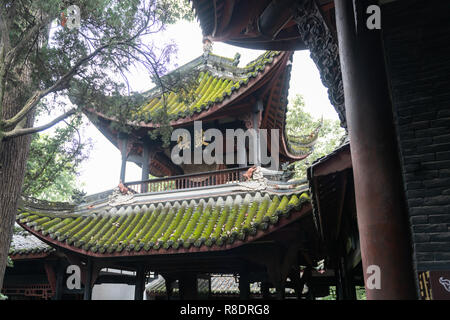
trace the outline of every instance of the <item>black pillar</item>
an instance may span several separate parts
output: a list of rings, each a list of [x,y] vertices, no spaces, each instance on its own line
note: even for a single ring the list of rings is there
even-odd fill
[[[86,269],[86,274],[84,288],[84,294],[83,299],[86,300],[91,300],[92,296],[92,280],[93,266],[92,259],[90,258],[88,258]]]
[[[167,300],[171,300],[171,298],[173,290],[173,284],[174,280],[168,277],[164,277],[165,279],[165,283],[167,298]]]
[[[270,290],[269,292],[270,287],[268,282],[266,281],[262,281],[261,284],[261,288],[262,298],[265,299],[269,299],[270,297]]]
[[[336,300],[346,300],[346,297],[344,285],[344,281],[343,277],[342,270],[340,267],[339,262],[336,262],[335,264],[334,273],[336,284]]]
[[[187,273],[182,275],[179,279],[179,287],[180,299],[183,300],[194,300],[198,298],[197,278],[196,274],[191,273]]]
[[[135,289],[134,300],[143,300],[144,293],[145,287],[145,276],[146,272],[143,266],[139,266],[136,271],[135,285]]]
[[[60,264],[57,267],[56,277],[56,281],[55,296],[52,298],[55,300],[62,300],[62,297],[64,289],[64,280],[65,270],[64,265]]]
[[[239,287],[240,299],[247,300],[250,298],[249,276],[249,275],[247,271],[242,271],[239,276]]]
[[[397,142],[393,121],[393,116],[382,45],[381,30],[367,28],[366,20],[370,17],[366,12],[369,5],[378,5],[378,0],[359,0],[354,2],[347,0],[335,0],[335,8],[340,60],[345,97],[346,115],[350,140],[354,178],[358,225],[359,229],[363,270],[366,285],[367,299],[417,299],[413,269],[412,252],[408,217],[406,209]],[[367,278],[375,273],[369,266],[379,267],[381,284],[380,288],[368,288]],[[355,11],[357,23],[355,27]]]

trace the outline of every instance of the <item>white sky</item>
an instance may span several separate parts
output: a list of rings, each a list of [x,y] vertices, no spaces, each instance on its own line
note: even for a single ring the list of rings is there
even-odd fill
[[[116,187],[119,181],[121,161],[120,153],[90,122],[83,131],[83,138],[91,138],[93,145],[89,159],[83,164],[78,179],[84,190],[88,195]],[[293,99],[296,94],[303,94],[306,108],[315,118],[323,118],[338,119],[336,112],[329,102],[326,88],[322,85],[319,73],[315,65],[309,56],[309,51],[298,51],[294,54],[289,93],[289,100]],[[197,21],[191,23],[181,22],[169,27],[161,37],[162,41],[172,38],[178,46],[178,53],[174,61],[180,66],[198,57],[203,53],[202,34]],[[244,65],[265,51],[251,50],[215,42],[212,51],[216,54],[227,57],[233,57],[237,51],[241,54],[240,65]],[[149,79],[141,72],[137,72],[129,78],[133,91],[141,91],[149,89],[152,85]],[[128,163],[126,171],[126,181],[140,180],[141,174],[141,169],[133,163]]]

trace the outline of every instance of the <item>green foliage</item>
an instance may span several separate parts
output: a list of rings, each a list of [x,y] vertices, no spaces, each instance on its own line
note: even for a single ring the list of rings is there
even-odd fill
[[[193,21],[195,16],[193,11],[189,0],[166,0],[162,1],[161,10],[168,11],[168,17],[167,23],[174,23],[178,20]]]
[[[345,135],[345,130],[340,127],[340,122],[337,120],[323,119],[323,122],[320,128],[318,139],[311,154],[304,160],[295,163],[295,178],[306,178],[306,170],[315,160],[328,154],[338,147],[342,141]],[[297,136],[314,131],[320,124],[320,120],[315,120],[305,109],[303,97],[298,94],[288,107],[288,111],[286,117],[286,130],[289,135],[297,135]]]
[[[356,298],[358,300],[366,300],[366,296],[365,287],[363,286],[355,286]],[[330,288],[329,286],[329,295],[328,295],[324,297],[318,299],[320,300],[336,300],[337,297],[336,292],[336,288],[335,286],[331,286]]]
[[[35,110],[37,104],[45,104],[48,111],[67,111],[68,99],[77,106],[79,112],[83,108],[93,108],[118,118],[121,131],[130,130],[128,120],[132,119],[136,107],[143,103],[141,94],[131,92],[127,76],[136,69],[147,73],[149,79],[157,79],[166,72],[176,48],[173,43],[153,40],[152,36],[164,30],[167,24],[171,24],[181,19],[192,21],[194,17],[189,0],[123,0],[119,1],[101,0],[4,0],[0,5],[5,20],[1,30],[6,33],[0,36],[0,48],[8,50],[0,50],[0,70],[7,70],[6,74],[0,73],[0,94],[15,87],[21,87],[21,100],[15,101],[20,108],[31,97],[41,93],[29,110]],[[72,5],[78,6],[81,14],[79,27],[69,28],[66,19],[68,15],[67,8]],[[12,123],[5,127],[0,126],[0,138],[11,133],[16,123]],[[23,73],[31,72],[31,81],[23,80]],[[64,184],[70,177],[61,177],[59,183]],[[40,193],[30,187],[29,194]],[[0,111],[3,109],[0,96]]]
[[[7,258],[7,262],[6,266],[9,267],[13,267],[14,265],[14,264],[11,258],[8,256]]]
[[[89,142],[85,143],[82,142],[78,131],[81,122],[80,118],[75,118],[66,126],[57,128],[52,135],[39,133],[33,135],[27,165],[27,169],[22,190],[22,194],[41,199],[51,201],[63,201],[78,200],[84,193],[80,191],[80,187],[76,180],[79,167],[82,162],[87,159],[90,148]]]

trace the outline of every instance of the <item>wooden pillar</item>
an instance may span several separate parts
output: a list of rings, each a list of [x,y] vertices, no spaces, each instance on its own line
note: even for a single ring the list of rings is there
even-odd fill
[[[164,279],[165,279],[165,283],[167,298],[167,300],[171,300],[173,289],[173,285],[174,279],[165,276]]]
[[[121,154],[121,163],[120,180],[121,182],[125,182],[126,165],[127,159],[128,153],[127,155],[128,136],[125,134],[119,133],[118,136],[118,143]]]
[[[241,272],[239,276],[239,289],[240,299],[244,300],[248,300],[250,297],[249,277],[249,275],[247,271],[245,270]]]
[[[55,294],[53,298],[55,300],[62,300],[63,293],[64,289],[64,278],[65,274],[64,265],[60,264],[59,264],[57,268],[56,277],[56,283]]]
[[[336,300],[346,300],[344,285],[343,281],[344,282],[342,273],[342,269],[339,267],[339,263],[337,261],[334,270],[334,274],[336,285]]]
[[[252,118],[253,126],[254,130],[255,128],[256,134],[256,144],[254,152],[254,165],[259,166],[261,165],[261,151],[262,153],[261,146],[261,141],[259,129],[261,117],[262,117],[263,105],[262,99],[258,99],[253,108],[253,120]]]
[[[145,276],[146,272],[143,266],[139,266],[136,271],[136,276],[135,289],[134,300],[143,300],[144,293],[145,287]]]
[[[92,280],[93,266],[92,259],[90,258],[88,258],[86,269],[86,274],[84,286],[84,294],[83,299],[86,300],[91,300],[92,298]]]
[[[179,287],[180,299],[183,300],[194,300],[198,298],[197,275],[192,273],[186,273],[188,274],[183,274],[179,279]]]
[[[346,115],[350,141],[354,178],[358,225],[359,229],[363,269],[366,285],[367,299],[417,299],[413,269],[411,239],[405,201],[393,116],[382,45],[381,30],[367,28],[366,20],[370,15],[366,14],[367,7],[373,4],[377,5],[379,1],[369,0],[359,0],[355,2],[346,0],[335,0],[335,8],[340,60],[345,97]],[[368,287],[367,279],[374,274],[371,266],[379,267],[381,284],[379,288]],[[357,23],[355,27],[355,11]],[[353,2],[357,7],[353,9]]]
[[[343,299],[346,300],[356,300],[356,294],[355,287],[353,279],[353,274],[352,270],[348,268],[347,260],[345,257],[341,257],[338,262],[339,263],[338,265],[339,273],[341,277],[341,281],[343,290]]]
[[[284,281],[280,281],[277,285],[276,289],[276,293],[277,299],[281,300],[285,299],[285,283]]]
[[[262,298],[265,299],[269,299],[270,297],[270,293],[269,288],[270,290],[269,283],[266,281],[262,281],[261,284],[261,288]]]
[[[141,180],[144,181],[149,179],[149,165],[150,157],[149,146],[148,144],[144,142],[143,148],[142,161],[142,169]],[[146,184],[142,184],[141,188],[142,192],[143,193],[148,192],[148,185]]]

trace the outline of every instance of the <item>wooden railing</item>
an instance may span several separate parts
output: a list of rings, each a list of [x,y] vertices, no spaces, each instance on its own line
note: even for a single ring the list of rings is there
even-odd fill
[[[245,177],[243,176],[250,167],[239,167],[241,168],[236,168],[214,171],[167,177],[163,178],[159,178],[141,181],[128,182],[124,184],[127,188],[136,193],[156,192],[165,191],[186,189],[198,187],[212,186],[245,181]]]

